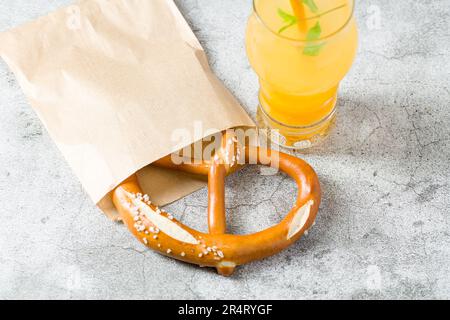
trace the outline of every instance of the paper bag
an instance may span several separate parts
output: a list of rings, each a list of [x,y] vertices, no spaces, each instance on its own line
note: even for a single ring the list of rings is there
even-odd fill
[[[188,145],[214,132],[237,126],[254,126],[251,119],[210,70],[204,51],[172,0],[83,0],[70,7],[61,9],[37,20],[0,34],[0,55],[13,71],[27,98],[91,198],[107,213],[114,212],[108,194],[124,179],[139,171],[140,182],[155,202],[162,205],[175,200],[203,186],[203,181],[188,175],[149,167],[150,163],[177,150],[182,145],[174,139],[174,132],[181,130],[189,133],[189,138],[183,142]],[[200,122],[203,131],[194,130]]]

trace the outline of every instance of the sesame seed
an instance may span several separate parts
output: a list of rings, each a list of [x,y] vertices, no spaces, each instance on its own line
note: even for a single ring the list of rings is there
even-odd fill
[[[203,251],[204,256],[205,255],[208,255],[208,251],[204,250],[206,251]]]
[[[134,221],[139,221],[140,217],[139,219],[139,216],[135,216],[134,219]]]
[[[159,247],[157,248],[161,248],[161,244],[156,245]]]
[[[199,256],[197,257],[201,257],[200,258],[204,255],[201,253],[197,255]]]
[[[309,232],[308,231],[307,229],[304,233],[305,236],[307,236]]]
[[[183,257],[186,255],[185,252],[181,252],[180,256],[181,255]]]
[[[167,249],[166,253],[167,251],[167,254],[169,254],[173,251],[171,249]]]
[[[153,238],[153,239],[157,240],[155,239],[158,239],[158,236],[154,235]]]
[[[220,251],[217,251],[218,256],[222,258],[224,258],[224,256],[223,252],[219,250]]]
[[[168,219],[172,220],[175,218],[171,215],[168,215]]]
[[[212,251],[212,248],[211,247],[207,247],[207,251],[210,252]]]
[[[147,245],[148,244],[148,240],[145,238],[143,238],[144,245],[145,243]]]
[[[147,202],[148,200],[149,202],[149,197],[146,193],[143,197],[143,200]]]
[[[142,193],[137,193],[136,196],[138,197],[142,197]]]

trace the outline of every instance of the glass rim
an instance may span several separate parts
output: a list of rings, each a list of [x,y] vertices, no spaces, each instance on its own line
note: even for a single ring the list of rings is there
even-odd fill
[[[253,6],[253,10],[258,20],[263,26],[277,37],[290,41],[300,43],[312,42],[313,43],[319,42],[332,37],[339,33],[341,31],[349,24],[353,17],[355,9],[355,0],[351,0],[352,4],[351,11],[348,18],[345,22],[340,28],[333,32],[325,36],[313,41],[309,41],[306,39],[297,39],[282,35],[271,28],[266,24],[264,20],[260,15],[256,7],[256,2],[261,0],[252,0]],[[306,21],[315,19],[319,18],[316,16],[306,18],[301,21]]]

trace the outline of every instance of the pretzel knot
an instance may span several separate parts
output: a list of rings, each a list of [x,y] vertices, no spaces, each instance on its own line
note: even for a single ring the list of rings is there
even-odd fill
[[[116,188],[113,194],[113,201],[127,227],[143,244],[160,253],[182,261],[202,266],[215,267],[219,274],[227,276],[232,274],[237,266],[276,254],[295,242],[313,225],[321,201],[320,186],[317,175],[309,165],[302,160],[284,153],[252,147],[243,148],[238,145],[236,137],[228,132],[223,135],[221,147],[211,160],[199,163],[184,163],[177,165],[172,162],[171,155],[153,163],[158,166],[208,176],[208,221],[209,233],[202,233],[186,226],[174,218],[171,214],[161,210],[151,202],[148,196],[142,194],[136,176],[129,178]],[[237,169],[241,162],[263,164],[262,154],[268,156],[270,166],[276,166],[294,179],[298,186],[298,195],[295,205],[287,215],[279,224],[257,233],[246,235],[234,235],[226,233],[225,201],[225,177]]]

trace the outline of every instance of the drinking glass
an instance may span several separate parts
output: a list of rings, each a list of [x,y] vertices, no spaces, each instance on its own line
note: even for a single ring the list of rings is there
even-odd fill
[[[249,60],[259,79],[260,85],[257,121],[260,128],[267,129],[276,142],[285,147],[295,149],[307,148],[321,141],[328,133],[335,120],[338,88],[341,81],[350,69],[356,55],[358,42],[357,26],[353,14],[355,5],[353,0],[253,0],[253,12],[249,19],[246,34],[246,44]]]

